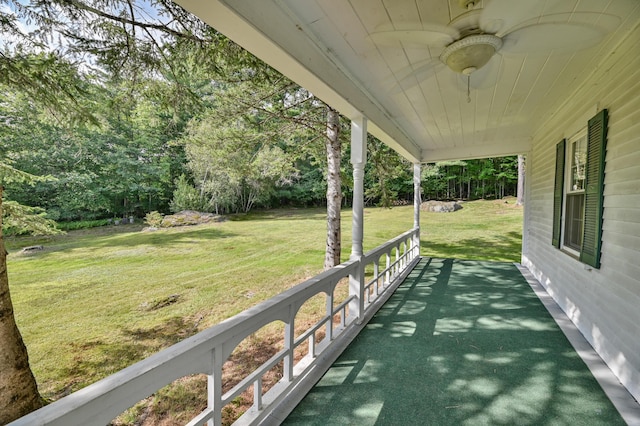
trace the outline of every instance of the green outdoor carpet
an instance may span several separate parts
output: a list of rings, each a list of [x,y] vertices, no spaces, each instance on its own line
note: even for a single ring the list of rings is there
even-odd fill
[[[582,361],[515,266],[507,263],[424,259],[283,424],[293,425],[625,425],[623,420]]]

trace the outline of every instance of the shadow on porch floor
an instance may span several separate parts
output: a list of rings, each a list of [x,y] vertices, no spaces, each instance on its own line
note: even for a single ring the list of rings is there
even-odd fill
[[[625,425],[622,418],[514,264],[455,260],[423,259],[401,286],[287,419],[285,425],[495,425],[501,424],[572,425]]]

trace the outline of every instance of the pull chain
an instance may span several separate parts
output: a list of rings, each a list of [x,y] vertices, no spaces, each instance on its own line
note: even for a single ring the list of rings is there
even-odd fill
[[[471,103],[470,90],[470,74],[468,74],[467,77],[467,102],[470,103]]]

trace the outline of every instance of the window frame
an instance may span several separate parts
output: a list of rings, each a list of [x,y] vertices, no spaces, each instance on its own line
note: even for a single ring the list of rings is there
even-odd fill
[[[568,187],[571,181],[571,161],[566,161],[573,143],[584,135],[584,130],[580,130],[568,139],[561,140],[556,146],[556,161],[553,204],[552,245],[557,248],[577,258],[582,262],[595,268],[600,268],[600,262],[602,243],[602,228],[604,205],[604,187],[607,133],[608,127],[608,109],[603,109],[587,122],[586,130],[587,140],[586,173],[584,185],[584,204],[582,225],[583,229],[581,246],[579,252],[564,244],[567,220],[566,214],[567,196],[578,192],[570,191]]]
[[[585,154],[587,153],[588,135],[588,128],[585,126],[568,139],[567,138],[565,156],[564,183],[564,191],[562,203],[561,248],[577,257],[580,257],[584,231],[584,199],[586,191],[586,183],[583,183],[583,189],[574,190],[571,186],[573,182],[573,165],[574,161],[573,150],[574,145],[583,139],[585,144]],[[567,229],[569,226],[569,197],[583,195],[582,206],[582,221],[579,232],[581,234],[580,237],[579,247],[573,247],[567,243]]]

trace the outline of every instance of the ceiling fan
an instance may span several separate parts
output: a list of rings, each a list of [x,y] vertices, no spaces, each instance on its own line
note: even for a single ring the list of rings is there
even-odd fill
[[[482,7],[482,0],[457,0],[465,12],[455,18],[447,26],[434,23],[421,23],[417,29],[399,30],[389,27],[380,27],[369,36],[379,46],[395,45],[399,42],[409,46],[427,47],[438,56],[413,65],[407,76],[398,82],[403,86],[410,77],[415,82],[415,74],[432,74],[445,64],[450,70],[467,78],[467,94],[469,99],[471,76],[487,65],[496,54],[514,54],[568,52],[578,51],[596,45],[620,23],[620,18],[614,15],[595,12],[554,10],[554,5],[536,0],[485,0],[486,6]],[[560,7],[568,5],[559,1]]]

